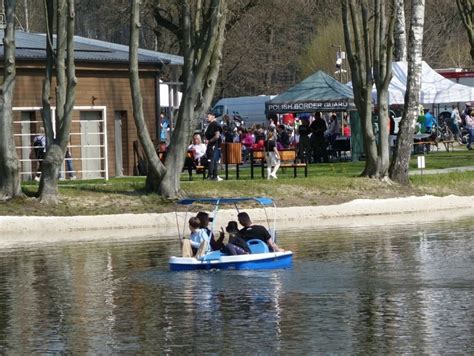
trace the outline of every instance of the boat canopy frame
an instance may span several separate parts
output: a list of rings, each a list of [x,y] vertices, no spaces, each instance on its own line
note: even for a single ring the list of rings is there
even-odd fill
[[[269,230],[273,241],[276,242],[276,205],[272,199],[268,197],[242,197],[230,198],[220,197],[216,198],[200,197],[198,198],[185,198],[176,202],[179,205],[189,206],[184,218],[183,236],[186,230],[187,216],[193,204],[198,203],[214,205],[214,209],[212,213],[212,221],[211,230],[214,230],[214,225],[218,210],[221,205],[233,205],[239,214],[240,211],[238,205],[240,203],[253,201],[259,203],[263,207]],[[273,227],[270,226],[270,219],[266,208],[273,207],[274,214],[273,221]],[[178,236],[181,241],[182,238],[180,232],[178,214],[176,210],[176,219],[178,230]]]

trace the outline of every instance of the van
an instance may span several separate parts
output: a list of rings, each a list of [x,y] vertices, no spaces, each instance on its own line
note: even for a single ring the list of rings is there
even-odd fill
[[[264,126],[266,125],[267,120],[265,112],[265,102],[270,100],[277,95],[261,95],[257,96],[246,96],[220,99],[214,106],[211,111],[219,122],[223,119],[224,115],[228,115],[233,118],[243,120],[243,124],[247,127],[250,127],[255,124],[260,124]]]

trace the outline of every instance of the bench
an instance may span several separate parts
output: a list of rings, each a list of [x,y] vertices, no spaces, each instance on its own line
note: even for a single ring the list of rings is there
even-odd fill
[[[297,163],[296,157],[296,153],[295,149],[285,149],[283,150],[279,150],[280,159],[281,163],[280,166],[282,169],[287,168],[294,168],[294,177],[297,178],[297,168],[304,168],[305,178],[308,174],[307,167],[307,163]],[[262,150],[252,150],[250,153],[251,179],[255,178],[254,177],[254,166],[261,166],[261,175],[263,179],[265,176],[265,152]]]
[[[454,143],[457,141],[453,140],[443,140],[442,139],[441,144],[442,142],[446,150],[446,152],[450,152],[450,148],[452,152],[453,150],[454,152]]]
[[[306,178],[308,176],[307,163],[297,163],[296,156],[296,151],[293,149],[287,149],[285,150],[279,150],[280,159],[281,163],[280,168],[293,168],[294,170],[294,178],[298,177],[297,176],[297,169],[300,168],[304,168],[304,173]]]
[[[437,147],[437,143],[434,141],[420,141],[418,142],[414,142],[413,145],[413,154],[420,153],[420,147],[421,149],[421,153],[424,153],[426,147],[426,152],[429,152],[431,147],[432,146]]]
[[[204,180],[206,177],[206,166],[202,165],[197,165],[193,167],[193,168],[197,175],[198,174],[202,174]],[[160,160],[164,163],[166,156],[166,151],[158,151],[158,155]],[[187,152],[187,157],[193,159],[193,157],[192,152]],[[189,177],[189,180],[192,180],[192,170],[191,173]],[[184,165],[183,170],[187,168]]]

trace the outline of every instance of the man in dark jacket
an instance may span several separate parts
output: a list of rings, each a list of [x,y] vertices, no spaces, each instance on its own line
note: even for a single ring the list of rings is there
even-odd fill
[[[207,148],[206,155],[209,161],[209,179],[219,181],[223,180],[218,175],[218,163],[220,159],[221,155],[221,150],[220,148],[222,140],[222,128],[217,122],[214,114],[211,111],[207,116],[207,120],[209,124],[205,132],[205,136],[207,143]]]
[[[240,237],[247,241],[254,239],[259,239],[266,243],[269,247],[270,251],[277,252],[283,252],[284,250],[280,248],[274,243],[270,234],[264,226],[252,224],[249,215],[245,212],[240,212],[238,215],[238,221],[243,227],[236,235]]]

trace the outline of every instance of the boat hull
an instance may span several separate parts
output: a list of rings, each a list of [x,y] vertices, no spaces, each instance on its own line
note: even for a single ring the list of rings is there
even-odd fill
[[[169,260],[169,266],[171,271],[209,270],[213,269],[228,270],[249,270],[272,269],[289,268],[292,264],[292,257],[293,253],[290,250],[285,252],[279,252],[263,253],[243,255],[231,256],[220,254],[221,253],[215,254],[212,253],[200,260],[195,258],[177,257],[172,256]]]

